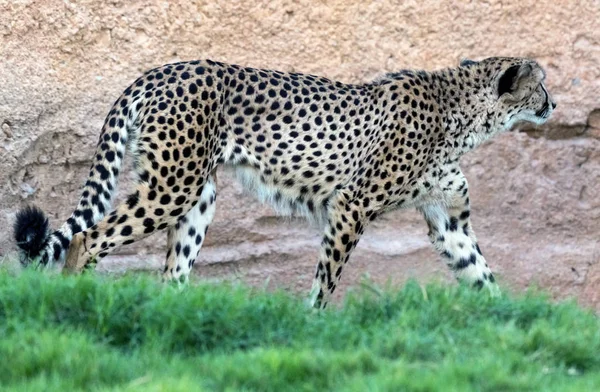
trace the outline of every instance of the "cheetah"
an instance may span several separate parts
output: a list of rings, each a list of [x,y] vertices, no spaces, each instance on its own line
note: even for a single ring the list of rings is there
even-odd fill
[[[24,264],[52,265],[76,273],[117,248],[166,229],[168,233],[168,248],[163,275],[167,280],[186,280],[199,253],[216,208],[217,166],[232,167],[243,184],[282,213],[300,214],[316,221],[323,234],[313,283],[312,302],[316,308],[324,308],[338,284],[352,252],[369,223],[387,211],[402,208],[416,208],[425,217],[431,242],[460,282],[498,294],[498,285],[479,247],[470,220],[469,187],[459,165],[459,158],[495,135],[523,122],[542,124],[548,120],[556,106],[545,86],[545,71],[532,59],[491,57],[480,61],[464,60],[456,67],[433,71],[409,70],[387,74],[365,84],[347,84],[312,75],[251,68],[207,60],[172,63],[147,71],[123,92],[114,104],[104,122],[91,168],[77,207],[60,229],[51,232],[45,214],[35,206],[27,207],[17,213],[13,232]],[[133,155],[137,184],[123,203],[110,210],[126,149]]]

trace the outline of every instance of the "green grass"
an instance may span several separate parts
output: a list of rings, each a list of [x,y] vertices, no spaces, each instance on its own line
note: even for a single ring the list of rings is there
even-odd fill
[[[160,284],[148,277],[128,276],[119,279],[90,275],[68,277],[32,272],[16,275],[0,270],[0,388],[4,391],[74,391],[78,390],[187,391],[300,391],[325,390],[348,391],[542,391],[591,391],[600,389],[600,320],[572,303],[554,304],[536,294],[496,299],[460,287],[420,286],[412,282],[401,289],[381,292],[373,288],[354,293],[341,305],[319,313],[307,309],[302,300],[281,292],[272,293],[226,284],[203,284],[182,289]]]

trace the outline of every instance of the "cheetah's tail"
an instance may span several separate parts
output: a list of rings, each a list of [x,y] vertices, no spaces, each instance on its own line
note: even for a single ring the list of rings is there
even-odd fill
[[[14,237],[17,245],[21,250],[26,259],[37,257],[44,248],[49,235],[49,227],[48,220],[43,211],[34,206],[28,206],[18,212],[14,224]]]
[[[143,104],[142,98],[131,101],[131,90],[136,87],[132,84],[114,104],[104,123],[87,180],[82,191],[79,203],[69,219],[65,222],[61,228],[53,232],[50,231],[47,217],[41,209],[30,206],[25,208],[17,213],[14,225],[14,238],[19,249],[22,264],[27,264],[32,261],[45,265],[63,260],[74,234],[85,230],[101,220],[110,210],[113,198],[116,193],[117,180],[121,170],[126,147],[131,151],[137,150],[137,141],[139,133],[140,123],[138,114]]]

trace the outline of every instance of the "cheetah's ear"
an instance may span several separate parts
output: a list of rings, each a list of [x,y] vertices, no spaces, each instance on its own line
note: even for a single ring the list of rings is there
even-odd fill
[[[533,68],[530,62],[518,65],[514,65],[508,68],[502,75],[499,80],[498,87],[498,97],[501,97],[505,94],[510,94],[514,99],[519,100],[523,99],[530,91],[533,80]]]
[[[460,67],[469,67],[477,64],[477,62],[469,59],[461,59],[460,63],[459,64]]]

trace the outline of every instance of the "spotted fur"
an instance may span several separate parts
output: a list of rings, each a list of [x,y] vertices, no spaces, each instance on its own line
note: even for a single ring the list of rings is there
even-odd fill
[[[77,208],[61,228],[50,234],[33,232],[46,226],[42,211],[32,209],[18,216],[15,235],[25,256],[44,265],[64,263],[65,270],[78,271],[122,245],[131,243],[161,230],[168,230],[168,251],[164,274],[167,279],[187,279],[215,212],[216,188],[215,172],[218,166],[233,167],[244,184],[283,213],[300,213],[322,224],[323,235],[314,282],[314,305],[323,307],[335,289],[351,254],[370,221],[395,208],[418,208],[426,218],[432,243],[461,281],[497,292],[495,280],[479,248],[471,225],[468,185],[459,167],[460,157],[494,135],[522,121],[540,124],[548,119],[555,106],[544,85],[545,73],[535,61],[519,58],[490,58],[480,61],[463,61],[459,67],[430,72],[408,71],[388,74],[370,83],[358,85],[345,84],[317,76],[240,67],[211,61],[196,61],[171,64],[151,70],[126,89],[113,106],[104,123],[90,172]],[[125,202],[111,210],[111,204],[127,146],[134,156],[138,183]]]

